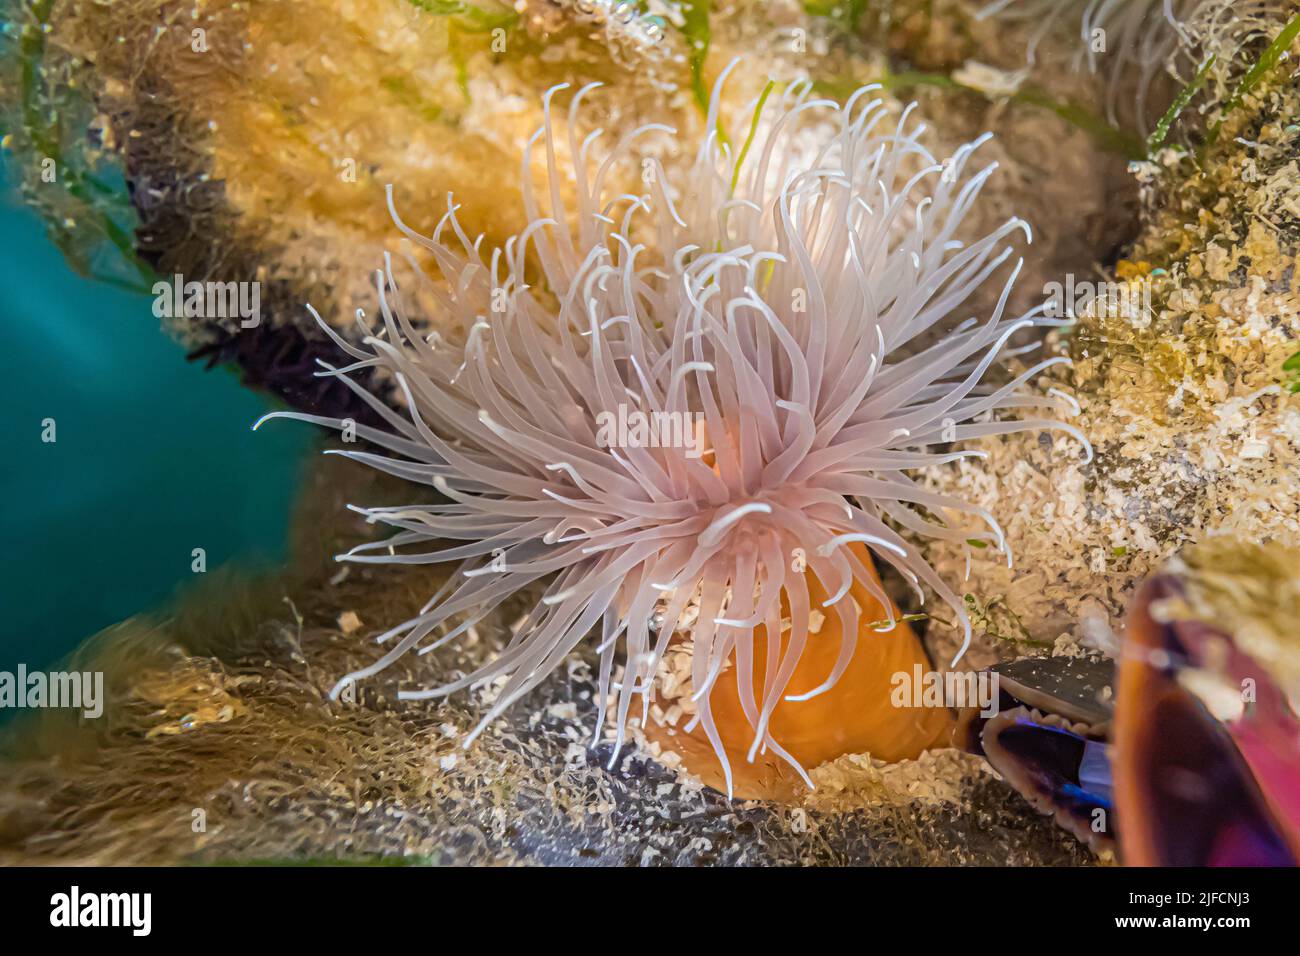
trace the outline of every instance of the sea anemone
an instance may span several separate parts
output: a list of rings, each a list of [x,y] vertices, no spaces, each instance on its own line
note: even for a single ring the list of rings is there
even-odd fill
[[[1106,74],[1106,105],[1108,118],[1116,124],[1126,77],[1137,74],[1133,87],[1136,119],[1141,126],[1147,121],[1147,100],[1151,86],[1178,46],[1184,18],[1203,0],[996,0],[980,9],[976,18],[998,17],[1034,23],[1027,49],[1027,58],[1032,65],[1036,59],[1037,48],[1047,33],[1063,20],[1077,18],[1080,48],[1074,60],[1077,69],[1086,63],[1089,72]]]
[[[1029,228],[1015,217],[971,242],[959,232],[995,164],[967,173],[982,136],[939,163],[925,147],[913,104],[897,115],[866,86],[843,104],[812,98],[808,83],[764,87],[741,129],[724,135],[720,117],[724,73],[714,88],[704,141],[682,182],[673,185],[662,162],[636,152],[662,125],[635,128],[602,156],[592,157],[602,131],[578,138],[580,107],[591,85],[573,95],[563,136],[551,114],[558,86],[544,97],[544,123],[523,151],[525,230],[488,256],[459,226],[453,202],[430,238],[408,229],[388,200],[398,230],[430,254],[445,282],[433,282],[408,255],[418,282],[440,312],[436,328],[460,325],[455,336],[420,332],[388,261],[375,280],[383,328],[371,330],[359,312],[363,349],[321,326],[356,363],[322,372],[346,381],[393,430],[292,412],[270,414],[345,429],[394,454],[344,450],[346,456],[440,492],[439,503],[355,510],[397,533],[339,556],[344,561],[393,564],[462,563],[417,616],[377,637],[387,653],[338,681],[334,696],[413,650],[426,653],[448,644],[524,588],[545,581],[545,590],[496,658],[446,686],[402,691],[404,700],[437,698],[488,680],[500,685],[495,702],[465,743],[540,682],[599,624],[600,732],[612,701],[620,746],[634,696],[648,711],[659,663],[689,609],[695,721],[710,741],[731,791],[731,769],[709,702],[720,673],[732,669],[750,740],[748,756],[770,751],[807,776],[770,730],[777,706],[823,695],[852,666],[861,636],[885,641],[905,631],[865,549],[894,567],[924,599],[923,583],[948,604],[968,646],[972,629],[961,599],[921,556],[915,537],[1009,553],[1003,532],[985,508],[926,489],[910,472],[982,453],[950,446],[1020,430],[1061,429],[1087,441],[1055,416],[1075,407],[1066,396],[1027,387],[1060,356],[1000,375],[1014,358],[1041,345],[1031,330],[1055,324],[1040,313],[1006,314],[1019,266],[1009,240]],[[813,611],[836,621],[838,638],[829,668],[806,691],[791,692],[791,680],[808,646]],[[347,378],[360,369],[390,375],[400,413]],[[645,171],[646,195],[615,194],[610,181],[622,163]],[[530,173],[537,144],[545,150],[549,215],[542,213]],[[997,273],[996,302],[981,320],[962,310]],[[678,424],[672,440],[651,440],[610,424]],[[795,166],[812,118],[833,131]],[[885,620],[863,620],[852,591],[879,603]],[[758,631],[784,638],[762,642],[763,660],[754,660]],[[562,198],[570,175],[577,197],[567,209]]]
[[[1141,45],[1153,28],[1162,20],[1176,31],[1186,13],[1205,0],[994,0],[980,9],[976,15],[977,19],[1000,17],[1004,19],[1030,21],[1040,24],[1030,39],[1029,56],[1033,61],[1037,46],[1049,30],[1064,17],[1078,17],[1080,36],[1083,46],[1080,54],[1095,68],[1097,51],[1093,47],[1094,32],[1100,30],[1108,37],[1107,49],[1132,50]]]
[[[1105,75],[1107,117],[1117,125],[1123,96],[1133,95],[1132,119],[1142,128],[1150,125],[1149,93],[1163,70],[1180,83],[1188,83],[1191,73],[1212,54],[1224,66],[1237,59],[1241,48],[1276,31],[1277,24],[1295,10],[1292,0],[994,0],[978,10],[977,19],[995,18],[1033,23],[1026,54],[1031,65],[1036,61],[1037,49],[1047,33],[1064,20],[1077,21],[1079,49],[1074,58],[1074,67]]]

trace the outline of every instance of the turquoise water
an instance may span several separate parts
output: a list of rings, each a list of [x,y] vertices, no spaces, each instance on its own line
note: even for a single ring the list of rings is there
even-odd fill
[[[194,577],[192,549],[205,549],[208,572],[227,562],[271,566],[284,560],[289,516],[303,460],[310,449],[311,428],[287,428],[253,434],[248,427],[274,403],[242,387],[233,373],[186,362],[183,348],[161,330],[149,296],[132,294],[76,276],[46,236],[41,222],[0,181],[0,230],[5,254],[0,259],[0,328],[5,329],[0,509],[0,670],[12,671],[19,661],[34,669],[47,666],[97,630],[162,603]],[[42,442],[44,419],[55,419],[56,442]]]

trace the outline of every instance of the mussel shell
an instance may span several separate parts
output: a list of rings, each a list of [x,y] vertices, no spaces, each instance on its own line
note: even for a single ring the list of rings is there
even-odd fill
[[[1114,848],[1114,821],[1109,794],[1090,791],[1080,779],[1081,765],[1090,745],[1104,745],[1108,739],[1113,715],[1113,662],[1092,655],[1083,657],[1029,658],[995,665],[990,671],[998,676],[999,698],[998,712],[989,718],[973,707],[961,711],[953,741],[968,751],[984,755],[992,767],[1037,810],[1053,816],[1056,822],[1099,853]]]
[[[1162,574],[1143,585],[1130,615],[1119,688],[1119,703],[1115,729],[1116,757],[1114,765],[1116,803],[1124,825],[1121,844],[1125,863],[1132,865],[1295,865],[1300,854],[1300,837],[1268,800],[1229,731],[1178,680],[1179,670],[1196,665],[1195,651],[1213,625],[1195,620],[1161,623],[1151,614],[1154,603],[1182,594],[1178,578]],[[1215,636],[1230,643],[1231,636],[1220,631]]]

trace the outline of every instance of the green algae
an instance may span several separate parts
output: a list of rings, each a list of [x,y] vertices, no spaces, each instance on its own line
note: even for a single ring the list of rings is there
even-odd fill
[[[84,134],[92,112],[91,101],[79,78],[79,64],[53,64],[47,58],[47,41],[55,0],[37,0],[25,8],[27,16],[13,16],[3,34],[0,49],[6,70],[17,67],[17,112],[0,114],[0,133],[14,163],[23,197],[43,214],[49,237],[79,275],[134,292],[148,292],[156,275],[137,255],[131,233],[138,223],[123,185],[108,182],[105,177],[120,178],[120,170],[86,145]],[[55,179],[48,183],[36,168],[52,161]],[[15,78],[4,76],[4,85],[15,84]],[[104,256],[105,243],[114,255]]]

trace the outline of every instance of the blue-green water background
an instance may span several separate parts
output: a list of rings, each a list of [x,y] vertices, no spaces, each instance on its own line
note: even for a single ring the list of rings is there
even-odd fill
[[[0,450],[0,670],[47,667],[98,630],[161,604],[193,577],[192,550],[205,548],[208,572],[227,562],[270,566],[283,561],[294,494],[312,438],[311,428],[251,432],[249,425],[272,406],[272,400],[243,388],[231,372],[186,362],[183,347],[163,333],[150,299],[78,277],[46,237],[44,226],[0,177],[0,328],[4,328],[3,446]],[[42,443],[42,420],[56,420],[57,442]]]

